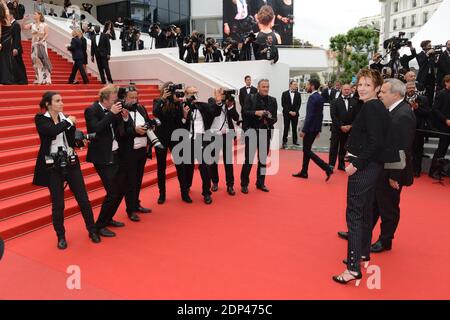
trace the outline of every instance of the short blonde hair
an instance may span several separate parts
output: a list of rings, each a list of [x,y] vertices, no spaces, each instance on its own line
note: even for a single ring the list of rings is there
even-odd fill
[[[109,99],[110,95],[118,92],[118,87],[112,84],[110,84],[100,89],[99,94],[99,101],[101,102],[106,100]]]

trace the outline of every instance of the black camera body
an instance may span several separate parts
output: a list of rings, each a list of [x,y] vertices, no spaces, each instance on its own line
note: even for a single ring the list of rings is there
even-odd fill
[[[185,85],[183,84],[170,84],[167,88],[168,92],[171,94],[169,98],[172,98],[173,94],[174,95],[178,98],[183,98],[185,95],[184,91],[185,87]],[[183,91],[180,91],[181,90]]]
[[[446,45],[436,45],[434,46],[433,47],[434,53],[435,55],[439,55],[443,53],[443,49],[446,48]]]
[[[412,96],[406,96],[406,99],[405,99],[408,104],[415,104],[417,101],[418,97],[418,93],[416,90]]]
[[[400,31],[399,36],[390,38],[384,41],[383,44],[384,49],[389,50],[392,52],[395,52],[399,50],[403,47],[411,44],[411,43],[408,38],[404,38],[405,33]]]
[[[85,147],[84,140],[91,141],[95,139],[96,135],[96,133],[85,134],[81,131],[80,130],[76,130],[75,133],[75,147],[77,148],[81,148]]]
[[[237,90],[232,89],[228,89],[223,91],[224,99],[226,101],[235,101],[235,95],[237,94]]]
[[[77,155],[72,151],[74,150],[70,149],[69,152],[65,150],[60,146],[57,151],[57,152],[51,154],[47,156],[45,156],[45,162],[48,168],[53,169],[59,169],[64,170],[68,168],[76,166],[78,162]]]

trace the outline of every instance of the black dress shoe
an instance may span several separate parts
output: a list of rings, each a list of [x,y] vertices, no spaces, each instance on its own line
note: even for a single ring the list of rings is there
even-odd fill
[[[139,216],[134,212],[130,214],[128,214],[128,218],[132,221],[135,222],[139,222],[141,220]]]
[[[332,173],[333,175],[333,171],[332,167],[328,167],[326,170],[326,182],[330,180]]]
[[[227,193],[232,196],[234,196],[236,194],[233,187],[232,186],[228,186],[227,189]]]
[[[99,243],[101,242],[101,238],[100,237],[97,233],[91,232],[89,233],[89,237],[93,243]]]
[[[190,194],[185,193],[187,194],[182,194],[182,200],[187,203],[191,203],[193,202],[189,195]]]
[[[248,187],[246,186],[242,186],[241,188],[241,192],[245,194],[248,194],[249,192]]]
[[[346,240],[348,240],[348,232],[344,232],[340,231],[337,233],[339,238]]]
[[[285,143],[282,144],[282,149],[287,149],[287,144]]]
[[[152,211],[151,209],[140,206],[139,206],[137,210],[139,213],[151,213]]]
[[[204,196],[204,203],[208,205],[212,203],[212,199],[210,195],[206,195],[208,196]]]
[[[119,227],[123,227],[126,225],[123,223],[118,221],[112,220],[108,223],[108,226],[112,227],[121,228]]]
[[[218,190],[218,184],[213,184],[211,188],[212,193],[213,192],[217,192]]]
[[[67,247],[67,242],[65,238],[60,238],[62,239],[58,239],[58,241],[57,245],[58,249],[63,250],[65,250]]]
[[[303,172],[298,172],[300,173],[294,174],[292,176],[297,178],[308,179],[308,174]]]
[[[162,204],[165,203],[166,199],[165,195],[160,195],[157,202],[158,204]]]
[[[300,144],[296,142],[294,142],[293,145],[298,146],[300,146]]]
[[[351,276],[351,278],[347,280],[344,279],[341,275],[337,276],[333,276],[332,280],[340,284],[348,284],[349,282],[357,280],[362,279],[362,273],[359,273],[355,275],[354,274],[350,274]]]
[[[115,237],[116,235],[115,233],[110,230],[106,228],[101,228],[99,231],[99,235],[105,237]]]
[[[362,257],[361,261],[363,262],[367,262],[370,261],[370,257]],[[348,264],[348,260],[346,259],[345,259],[341,262],[344,262],[342,263],[346,265]]]
[[[370,251],[373,253],[380,253],[384,251],[390,251],[392,249],[392,245],[384,245],[379,241],[375,242],[377,243],[372,244]]]
[[[260,190],[264,192],[269,192],[269,189],[264,185],[258,185],[256,186],[258,190]]]

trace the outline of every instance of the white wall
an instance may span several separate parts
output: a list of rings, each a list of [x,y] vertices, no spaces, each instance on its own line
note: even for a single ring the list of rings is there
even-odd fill
[[[223,13],[223,0],[191,0],[191,19],[205,18],[212,17],[222,17]]]

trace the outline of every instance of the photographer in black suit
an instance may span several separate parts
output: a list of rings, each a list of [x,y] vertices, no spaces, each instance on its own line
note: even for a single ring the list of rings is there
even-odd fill
[[[221,88],[215,90],[215,97],[209,99],[208,103],[213,106],[213,114],[214,118],[211,127],[211,131],[214,135],[214,139],[212,143],[215,144],[214,155],[213,153],[214,161],[210,166],[211,179],[213,184],[211,189],[214,193],[218,191],[219,176],[218,167],[220,152],[222,150],[223,156],[223,160],[226,176],[227,194],[234,196],[235,194],[234,188],[233,157],[233,147],[236,135],[233,121],[239,121],[239,114],[237,111],[233,91],[232,91]]]
[[[409,104],[404,101],[406,90],[405,84],[401,81],[397,79],[386,79],[380,91],[379,97],[385,106],[389,111],[391,119],[391,124],[385,158],[386,163],[377,183],[374,208],[373,227],[381,216],[381,231],[379,239],[371,246],[371,253],[379,253],[386,250],[391,250],[392,246],[392,241],[400,219],[400,198],[401,192],[404,186],[412,186],[413,180],[412,147],[416,129],[416,118]]]
[[[117,101],[117,88],[112,85],[108,85],[100,90],[99,95],[99,100],[89,107],[85,109],[85,116],[88,133],[96,133],[96,137],[90,144],[88,149],[86,161],[93,163],[95,168],[101,179],[106,193],[96,224],[101,236],[114,238],[115,234],[106,227],[123,227],[125,224],[112,220],[126,192],[126,161],[128,156],[123,142],[128,130],[127,127],[132,126],[128,111],[122,107],[122,102]]]
[[[297,129],[300,109],[302,101],[301,99],[301,95],[298,91],[298,84],[296,80],[291,80],[289,86],[289,90],[283,92],[282,97],[282,103],[284,123],[283,142],[283,148],[287,147],[289,129],[292,125],[292,130],[293,144],[298,146],[298,134]]]
[[[406,95],[405,100],[410,106],[414,112],[416,119],[416,129],[414,141],[413,146],[413,161],[414,177],[420,177],[422,170],[422,161],[424,149],[425,133],[416,130],[431,130],[429,124],[431,113],[431,109],[429,105],[427,97],[419,94],[417,90],[415,82],[408,82],[406,86]]]
[[[269,94],[270,85],[268,79],[261,79],[258,84],[258,93],[247,96],[244,106],[242,108],[243,125],[245,144],[245,162],[242,167],[241,176],[241,192],[247,195],[253,161],[256,151],[258,152],[257,180],[256,185],[257,189],[267,193],[270,190],[266,187],[265,182],[267,159],[270,149],[270,143],[274,126],[277,121],[277,108],[278,110],[277,100]]]
[[[132,36],[132,40],[131,44],[130,51],[143,50],[144,48],[144,44],[143,40],[140,39],[141,33],[139,32],[135,32]]]
[[[417,80],[425,89],[425,93],[429,101],[429,104],[432,105],[434,100],[435,87],[436,83],[436,79],[435,60],[436,58],[434,49],[432,48],[431,41],[427,40],[421,42],[421,46],[423,50],[422,52],[418,54],[416,58],[419,65],[419,71],[417,76]]]
[[[198,89],[195,87],[187,87],[185,90],[185,103],[183,109],[183,117],[182,121],[186,129],[189,129],[190,149],[191,157],[185,163],[186,185],[188,190],[191,188],[193,179],[195,165],[195,161],[198,160],[198,167],[202,181],[202,194],[204,198],[204,202],[208,205],[212,203],[211,190],[211,179],[209,167],[211,163],[209,163],[203,153],[205,148],[209,145],[210,142],[204,139],[206,131],[210,130],[214,116],[213,107],[207,103],[198,102]]]
[[[450,75],[450,40],[448,40],[446,44],[446,49],[442,54],[441,53],[437,62],[437,90],[439,91],[445,88],[444,79],[445,75]]]
[[[181,99],[184,97],[184,92],[171,82],[165,82],[160,89],[160,98],[153,100],[153,115],[161,121],[161,125],[156,128],[155,132],[164,148],[156,148],[157,168],[157,172],[159,193],[158,204],[163,204],[166,200],[166,178],[167,156],[169,149],[172,153],[173,148],[180,142],[171,136],[174,132],[185,127],[182,122],[183,114],[183,104]],[[174,161],[177,173],[177,177],[179,182],[182,200],[189,203],[193,200],[189,197],[188,188],[186,185],[186,176],[183,163]]]
[[[243,108],[246,100],[246,97],[251,94],[255,94],[258,92],[257,88],[252,85],[252,80],[251,76],[247,75],[244,80],[245,80],[245,86],[240,89],[239,94],[239,101],[241,108]]]
[[[353,123],[357,113],[357,109],[358,104],[356,99],[351,98],[351,86],[348,84],[344,84],[341,96],[330,103],[330,112],[332,120],[331,137],[329,157],[329,165],[334,168],[335,167],[337,158],[339,159],[338,164],[338,170],[345,171],[345,164],[344,160],[346,152],[345,145]]]
[[[145,208],[140,205],[139,197],[141,189],[145,166],[147,160],[148,146],[147,129],[146,125],[150,119],[144,106],[139,104],[137,87],[129,86],[127,88],[119,88],[118,97],[123,103],[123,107],[129,111],[132,123],[132,125],[127,127],[127,133],[124,137],[124,148],[123,152],[128,155],[124,158],[127,164],[126,179],[128,187],[125,196],[127,214],[130,220],[135,221],[139,221],[140,219],[137,213],[151,213],[150,209]]]
[[[110,37],[104,33],[100,33],[100,26],[95,26],[95,35],[92,36],[91,41],[91,59],[93,63],[95,58],[100,75],[102,84],[106,84],[105,73],[107,79],[109,83],[113,83],[109,66],[109,62],[111,53]]]
[[[266,60],[268,60],[273,64],[277,63],[279,59],[279,55],[277,47],[274,45],[273,41],[273,37],[272,35],[268,35],[266,41],[267,42],[258,49],[259,51],[257,59]]]
[[[156,49],[163,48],[167,48],[168,43],[167,42],[166,34],[161,28],[160,24],[159,23],[155,23],[150,27],[149,32],[150,37],[154,38],[154,48]]]
[[[41,143],[36,162],[34,173],[33,184],[40,186],[48,187],[52,202],[52,219],[54,228],[58,238],[57,247],[62,250],[67,248],[67,242],[65,237],[64,218],[64,183],[67,182],[79,205],[89,236],[94,243],[101,242],[95,224],[91,205],[86,190],[80,165],[79,160],[74,151],[75,145],[75,132],[76,118],[73,116],[66,116],[63,112],[63,104],[61,95],[55,92],[45,92],[40,103],[41,112],[35,116],[35,124],[40,137]],[[51,159],[54,164],[50,169],[47,163]]]

